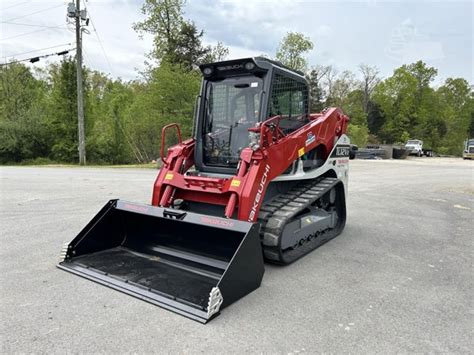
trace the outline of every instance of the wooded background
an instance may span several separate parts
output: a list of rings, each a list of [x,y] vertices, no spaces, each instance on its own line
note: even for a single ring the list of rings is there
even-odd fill
[[[179,122],[186,137],[191,135],[195,98],[199,91],[201,76],[197,68],[199,64],[226,59],[229,51],[222,42],[213,47],[202,45],[203,32],[190,20],[183,17],[183,0],[145,0],[142,10],[147,18],[133,27],[137,32],[153,34],[154,47],[147,57],[147,67],[137,80],[125,82],[87,67],[84,68],[84,90],[87,158],[88,162],[100,164],[120,164],[149,162],[158,158],[162,126],[171,122]],[[327,106],[339,106],[352,118],[348,133],[353,143],[362,146],[368,143],[402,143],[411,138],[422,139],[426,145],[440,154],[462,155],[463,140],[474,136],[474,95],[467,80],[460,78],[448,78],[441,86],[433,87],[438,70],[421,61],[406,64],[395,69],[391,77],[381,78],[376,67],[360,64],[358,72],[336,71],[332,66],[310,65],[304,55],[318,45],[300,33],[290,32],[283,38],[275,55],[276,59],[291,67],[305,72],[311,88],[311,112],[318,112]],[[62,61],[42,69],[19,63],[0,66],[0,163],[39,163],[50,162],[75,163],[78,159],[76,80],[75,57],[65,56]]]

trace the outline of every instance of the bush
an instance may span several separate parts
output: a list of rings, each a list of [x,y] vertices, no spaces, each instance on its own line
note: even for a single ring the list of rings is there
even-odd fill
[[[360,125],[362,126],[351,124],[350,123],[347,132],[352,144],[354,144],[360,147],[365,146],[367,143],[369,134],[368,133],[368,129],[366,126]]]

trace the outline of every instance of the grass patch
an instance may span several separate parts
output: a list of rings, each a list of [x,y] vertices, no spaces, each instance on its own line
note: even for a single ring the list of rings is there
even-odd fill
[[[10,164],[13,165],[22,165],[20,166],[27,165],[37,165],[35,166],[41,165],[45,165],[58,164],[48,158],[40,157],[37,158],[33,159],[29,159],[16,163]],[[6,165],[11,165],[9,164],[8,164]]]

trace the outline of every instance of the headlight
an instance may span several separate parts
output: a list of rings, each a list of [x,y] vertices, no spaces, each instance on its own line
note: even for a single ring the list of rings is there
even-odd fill
[[[245,65],[245,69],[249,71],[254,69],[255,68],[255,64],[252,62],[247,62]]]
[[[212,74],[213,70],[211,67],[207,67],[203,69],[203,73],[204,75],[208,75]]]

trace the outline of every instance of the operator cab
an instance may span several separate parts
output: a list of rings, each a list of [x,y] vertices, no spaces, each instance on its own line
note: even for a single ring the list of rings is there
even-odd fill
[[[270,117],[281,115],[280,127],[285,133],[289,133],[309,122],[308,85],[302,73],[296,72],[278,63],[265,58],[248,58],[209,64],[200,66],[204,78],[202,84],[200,98],[200,104],[196,112],[195,137],[196,141],[195,162],[197,169],[201,172],[224,174],[235,174],[241,151],[250,145],[248,129],[256,126]]]

